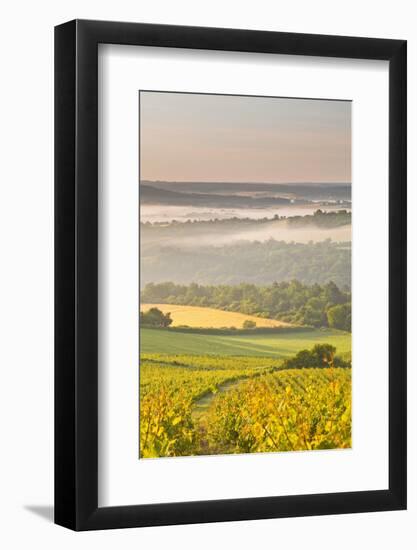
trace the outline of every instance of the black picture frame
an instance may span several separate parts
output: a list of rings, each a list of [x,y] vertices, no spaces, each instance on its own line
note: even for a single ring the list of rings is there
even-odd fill
[[[76,530],[86,530],[316,515],[395,510],[406,509],[406,41],[214,28],[206,28],[97,21],[74,20],[55,27],[55,523]],[[380,60],[389,61],[389,476],[389,489],[328,494],[314,494],[112,507],[98,506],[98,229],[98,44],[140,45],[179,48]]]

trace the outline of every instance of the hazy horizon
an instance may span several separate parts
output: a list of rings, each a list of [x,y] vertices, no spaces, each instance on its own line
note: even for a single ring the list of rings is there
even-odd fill
[[[346,185],[351,183],[351,101],[345,101],[195,94],[164,92],[140,92],[140,181],[189,183],[196,182],[206,183],[321,184]]]
[[[351,181],[290,181],[292,182],[284,181],[279,182],[275,181],[241,181],[209,180],[198,179],[182,180],[175,180],[171,179],[167,180],[161,179],[155,179],[141,178],[140,182],[147,183],[175,183],[180,184],[193,183],[216,184],[225,184],[230,185],[234,184],[239,185],[239,184],[252,185],[279,185],[283,186],[288,185],[296,186],[307,185],[314,185],[318,186],[323,185],[346,186],[351,185]]]

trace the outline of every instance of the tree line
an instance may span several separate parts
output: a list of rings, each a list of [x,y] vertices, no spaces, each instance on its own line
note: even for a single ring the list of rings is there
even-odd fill
[[[248,217],[212,218],[207,220],[195,219],[188,219],[184,221],[174,219],[168,223],[165,221],[147,221],[140,224],[142,229],[151,229],[163,231],[181,231],[181,229],[188,231],[189,226],[193,226],[193,232],[197,227],[210,228],[214,226],[219,226],[223,228],[226,226],[258,226],[264,224],[268,224],[275,221],[285,221],[292,226],[297,227],[313,226],[318,227],[332,228],[351,224],[351,212],[345,209],[326,211],[319,209],[312,214],[291,216],[280,216],[278,213],[271,217],[255,218]]]
[[[141,300],[145,303],[167,303],[171,304],[209,307],[280,320],[295,324],[317,327],[329,327],[347,331],[351,331],[351,293],[346,290],[341,290],[333,281],[322,285],[317,284],[309,285],[304,284],[297,280],[278,282],[265,286],[244,283],[236,285],[224,285],[206,286],[193,283],[189,285],[181,285],[170,282],[147,284],[141,293]]]

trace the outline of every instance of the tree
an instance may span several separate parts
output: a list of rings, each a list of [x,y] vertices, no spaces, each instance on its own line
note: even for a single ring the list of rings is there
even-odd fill
[[[317,344],[310,350],[302,350],[295,355],[295,357],[288,359],[284,362],[284,368],[317,368],[340,367],[346,368],[350,366],[349,362],[344,360],[339,357],[335,357],[336,349],[335,347],[329,344]]]
[[[243,329],[252,329],[256,328],[256,322],[255,322],[251,320],[245,320],[243,323]]]
[[[329,344],[317,344],[313,347],[311,352],[315,360],[317,367],[328,367],[333,365],[333,362],[336,351],[335,347]]]
[[[345,302],[345,300],[343,294],[339,289],[336,284],[332,281],[331,281],[325,285],[324,290],[324,294],[326,298],[328,303],[333,304],[340,304]]]
[[[344,303],[346,304],[341,304],[330,307],[327,311],[327,318],[329,327],[347,331],[351,331],[351,303]]]
[[[167,312],[165,315],[162,311],[155,307],[151,307],[147,312],[140,312],[140,324],[143,326],[153,327],[164,328],[168,327],[173,321],[171,317],[171,313]]]

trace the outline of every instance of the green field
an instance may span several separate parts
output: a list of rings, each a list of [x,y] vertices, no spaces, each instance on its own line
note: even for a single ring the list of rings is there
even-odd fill
[[[141,328],[140,333],[140,347],[141,353],[191,354],[197,355],[210,354],[208,355],[263,356],[285,358],[295,355],[299,350],[312,348],[315,344],[326,343],[331,344],[337,348],[337,354],[342,355],[351,352],[351,334],[346,332],[328,329],[308,329],[300,331],[270,334],[241,334],[237,333],[233,335],[218,335],[199,333],[185,333],[173,331],[166,329],[151,329]]]

